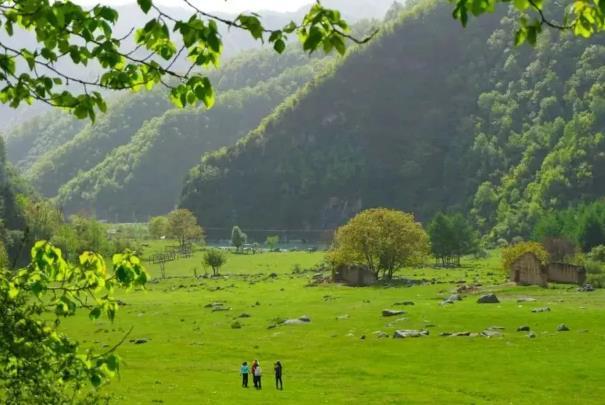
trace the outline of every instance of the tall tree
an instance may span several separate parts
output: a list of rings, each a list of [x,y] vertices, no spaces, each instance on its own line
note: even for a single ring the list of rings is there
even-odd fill
[[[236,250],[240,250],[243,244],[244,245],[247,241],[247,235],[238,227],[240,226],[234,226],[232,229],[231,237],[231,241],[232,245],[236,247]]]
[[[337,230],[330,253],[330,259],[333,264],[364,264],[378,276],[388,280],[392,279],[394,272],[402,267],[422,263],[429,252],[429,240],[428,236],[420,224],[416,222],[413,215],[395,210],[380,208],[364,210]]]
[[[184,209],[177,209],[168,214],[168,231],[170,236],[178,241],[181,247],[184,247],[190,240],[203,238],[203,229],[198,223],[196,218],[191,211]]]

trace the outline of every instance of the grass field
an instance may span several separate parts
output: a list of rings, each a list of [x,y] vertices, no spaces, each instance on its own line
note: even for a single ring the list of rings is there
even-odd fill
[[[293,267],[309,268],[322,261],[323,253],[290,252],[249,255],[230,254],[221,279],[193,279],[193,267],[201,268],[201,255],[167,264],[168,280],[159,280],[159,267],[147,266],[154,279],[145,291],[137,291],[119,296],[125,302],[114,324],[104,321],[93,323],[83,316],[66,322],[66,328],[85,343],[98,349],[116,342],[132,326],[131,339],[147,339],[145,344],[126,343],[118,350],[124,361],[121,377],[105,389],[113,394],[115,404],[238,404],[248,402],[263,404],[320,404],[488,403],[602,403],[605,396],[605,290],[580,294],[572,285],[552,288],[519,287],[506,283],[499,268],[497,253],[481,261],[466,260],[462,269],[405,269],[398,277],[432,280],[421,285],[407,286],[403,283],[357,288],[328,284],[308,286],[313,272],[292,274]],[[239,364],[259,358],[264,370],[262,391],[240,388]],[[459,281],[482,284],[479,291],[463,295],[465,299],[449,306],[440,303],[455,290]],[[395,329],[428,329],[430,336],[404,339],[380,338],[373,332],[382,331],[392,335]],[[492,326],[502,327],[500,337],[442,337],[441,332],[480,332]],[[276,359],[284,364],[284,391],[274,390],[272,365]],[[295,318],[307,314],[312,322],[302,325],[283,325],[268,329],[278,319]],[[495,292],[501,304],[476,304],[476,298],[483,292]],[[406,310],[406,315],[384,318],[380,312],[389,308]],[[222,300],[229,311],[213,312],[206,304]],[[529,325],[537,337],[515,331],[520,325]],[[532,313],[532,308],[549,306],[552,312]],[[519,297],[534,297],[536,302],[517,303]],[[572,330],[558,333],[557,325],[565,323]],[[400,301],[414,301],[414,306],[394,306]],[[235,319],[243,325],[239,330],[231,328]],[[250,318],[237,318],[246,312]]]

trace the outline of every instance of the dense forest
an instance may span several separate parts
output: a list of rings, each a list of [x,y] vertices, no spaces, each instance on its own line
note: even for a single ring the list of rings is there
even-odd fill
[[[420,1],[391,7],[377,37],[368,44],[351,49],[343,60],[307,56],[295,48],[280,57],[269,51],[249,51],[210,75],[219,95],[214,110],[193,109],[175,110],[167,101],[161,89],[149,93],[125,94],[113,100],[110,111],[92,124],[55,112],[34,119],[6,134],[7,156],[42,195],[54,198],[65,213],[84,212],[112,221],[143,221],[172,209],[176,204],[194,211],[203,225],[311,229],[332,229],[363,208],[386,206],[413,212],[425,223],[439,211],[464,212],[481,234],[492,240],[531,236],[535,225],[553,213],[604,197],[605,140],[602,133],[605,113],[604,75],[605,47],[602,39],[580,40],[553,30],[542,34],[536,47],[514,47],[515,15],[504,7],[464,28],[451,18],[451,7],[434,1]],[[357,24],[356,32],[368,32],[368,21]],[[367,8],[367,2],[359,2],[358,14]]]
[[[470,213],[480,230],[494,238],[530,235],[532,225],[546,212],[598,198],[604,194],[603,92],[602,80],[605,51],[601,40],[583,41],[553,31],[542,37],[536,48],[512,46],[513,19],[504,10],[475,22],[463,31],[451,18],[449,7],[423,2],[405,9],[368,47],[351,52],[338,68],[280,105],[261,125],[233,147],[203,156],[202,162],[189,173],[180,204],[195,211],[204,225],[224,225],[226,218],[243,226],[334,227],[362,208],[385,206],[416,212],[424,222],[439,210],[459,210]]]
[[[331,58],[309,58],[300,50],[294,49],[282,55],[276,55],[269,50],[259,50],[233,59],[219,71],[210,73],[219,95],[218,105],[213,110],[196,109],[178,110],[171,105],[165,92],[158,90],[131,95],[125,94],[114,100],[108,112],[93,123],[76,120],[59,111],[35,118],[7,134],[8,155],[37,191],[47,197],[59,197],[58,201],[65,213],[88,212],[101,218],[124,221],[146,220],[149,215],[161,214],[173,208],[177,201],[186,172],[198,161],[201,154],[232,143],[258,125],[262,118],[285,98],[322,71]]]

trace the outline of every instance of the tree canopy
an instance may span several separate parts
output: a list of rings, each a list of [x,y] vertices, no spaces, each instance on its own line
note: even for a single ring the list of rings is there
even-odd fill
[[[0,317],[2,324],[0,331],[0,398],[10,403],[71,403],[83,401],[95,402],[99,393],[86,388],[98,387],[119,373],[120,359],[115,352],[121,342],[100,353],[90,350],[83,351],[77,343],[58,330],[61,318],[74,316],[79,309],[86,309],[92,321],[104,315],[113,322],[119,305],[113,295],[115,288],[143,287],[146,283],[148,276],[139,259],[130,253],[113,255],[113,271],[108,269],[102,256],[92,252],[83,252],[74,265],[65,261],[60,250],[46,241],[37,242],[31,252],[31,263],[25,268],[15,271],[0,269]]]
[[[395,210],[380,208],[364,210],[337,230],[334,239],[330,252],[330,261],[335,264],[361,264],[365,265],[378,276],[388,280],[392,278],[394,272],[402,267],[421,264],[429,252],[429,240],[428,236],[420,224],[416,222],[413,215]]]
[[[370,38],[358,39],[351,35],[349,26],[338,11],[323,7],[320,2],[315,3],[299,22],[292,22],[279,29],[267,29],[257,14],[244,12],[233,19],[224,18],[204,11],[188,0],[181,0],[191,13],[190,18],[180,19],[151,0],[137,0],[138,7],[150,18],[143,27],[136,27],[121,37],[114,31],[119,15],[115,8],[103,5],[86,8],[68,1],[34,0],[0,1],[0,27],[10,38],[19,30],[34,32],[36,45],[32,48],[15,46],[5,41],[0,41],[0,101],[13,107],[36,100],[71,111],[78,118],[88,117],[94,120],[97,112],[107,108],[102,91],[150,89],[159,84],[169,89],[171,102],[180,107],[201,102],[210,108],[214,103],[214,89],[204,68],[219,66],[223,45],[218,26],[247,31],[255,40],[268,42],[278,54],[285,50],[290,36],[296,36],[302,44],[304,50],[310,53],[320,49],[326,52],[334,50],[342,54],[346,49],[346,41],[365,42]],[[78,66],[100,65],[102,72],[95,80],[73,74],[61,67],[62,62]],[[182,71],[176,69],[175,64],[180,57],[186,58],[190,66]],[[125,49],[129,40],[134,42],[132,49]]]
[[[182,248],[187,242],[195,239],[199,239],[203,238],[203,230],[192,212],[186,209],[178,209],[169,213],[167,217],[168,221],[168,228],[169,236],[177,240]]]

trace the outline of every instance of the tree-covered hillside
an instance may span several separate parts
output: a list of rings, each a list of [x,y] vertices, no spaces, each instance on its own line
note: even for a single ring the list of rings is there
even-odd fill
[[[257,69],[264,75],[244,75],[249,66],[237,71],[243,77],[225,76],[218,82],[224,87],[230,87],[234,89],[221,93],[213,110],[200,109],[170,110],[164,114],[148,121],[138,129],[129,142],[113,150],[98,164],[89,170],[81,172],[59,189],[58,202],[66,212],[85,210],[99,217],[117,221],[146,220],[149,216],[166,213],[176,205],[183,181],[188,171],[199,159],[200,154],[232,144],[252,129],[284,99],[321,71],[327,60],[319,59],[310,62],[306,59],[291,58],[292,66],[273,78],[268,78],[267,72],[276,71],[275,67],[262,66],[271,62],[272,58],[259,58]]]
[[[603,48],[596,40],[584,41],[554,32],[541,37],[537,48],[515,48],[512,42],[513,22],[504,9],[492,16],[476,20],[464,30],[452,19],[448,5],[421,2],[408,8],[367,47],[352,53],[336,70],[288,100],[246,138],[227,150],[206,155],[200,164],[191,171],[182,194],[181,206],[194,210],[204,225],[223,226],[233,221],[241,226],[334,227],[362,208],[388,206],[415,212],[424,221],[443,208],[470,211],[483,232],[507,237],[528,235],[530,225],[542,211],[569,205],[603,196],[603,145],[601,111]]]

